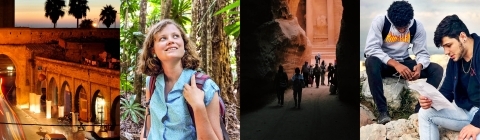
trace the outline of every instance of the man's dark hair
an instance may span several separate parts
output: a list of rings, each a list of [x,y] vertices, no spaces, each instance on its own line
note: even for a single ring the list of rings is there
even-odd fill
[[[388,17],[394,26],[399,27],[403,27],[407,26],[410,22],[411,18],[412,20],[414,15],[413,11],[414,11],[411,5],[411,4],[406,1],[394,1],[390,6],[387,11],[388,11]]]
[[[297,66],[295,69],[295,73],[298,74],[300,73],[300,70]]]
[[[278,71],[279,73],[284,71],[283,66],[281,64],[278,69]]]
[[[460,21],[458,16],[454,14],[455,15],[450,15],[445,17],[439,24],[436,29],[434,33],[434,43],[438,49],[439,48],[441,47],[442,39],[444,37],[454,38],[460,41],[459,38],[461,32],[464,32],[468,38],[469,36],[470,38],[470,34],[468,29],[461,19]]]

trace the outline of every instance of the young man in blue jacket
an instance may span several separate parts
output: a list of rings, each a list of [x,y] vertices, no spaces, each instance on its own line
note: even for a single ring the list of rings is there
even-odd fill
[[[452,130],[460,131],[458,139],[480,139],[480,113],[478,112],[480,105],[480,74],[480,38],[476,33],[471,34],[464,23],[459,19],[457,15],[451,15],[445,17],[438,25],[434,34],[434,43],[438,48],[443,47],[444,53],[450,57],[447,67],[444,81],[439,91],[451,102],[453,101],[456,105],[456,109],[447,109],[437,110],[431,107],[432,101],[428,97],[420,96],[419,101],[422,108],[419,112],[418,116],[419,120],[419,129],[420,139],[424,140],[439,139],[439,133],[438,126]]]
[[[366,59],[365,61],[367,77],[370,90],[379,113],[378,124],[384,124],[392,120],[389,116],[386,97],[384,95],[382,78],[390,76],[397,73],[407,80],[412,81],[422,78],[427,78],[427,82],[435,87],[438,87],[443,76],[443,69],[440,65],[430,62],[430,55],[427,49],[426,42],[426,32],[421,22],[417,20],[413,19],[413,9],[410,3],[406,1],[395,1],[389,7],[386,15],[380,15],[373,19],[366,39],[365,54]],[[408,50],[410,44],[413,44],[412,50],[415,55],[415,60],[411,59]],[[414,111],[417,112],[420,107],[418,103]]]

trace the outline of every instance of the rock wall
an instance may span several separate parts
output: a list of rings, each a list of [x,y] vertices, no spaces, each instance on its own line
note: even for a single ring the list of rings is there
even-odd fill
[[[242,43],[242,58],[241,67],[244,68],[241,73],[247,73],[242,76],[242,93],[241,100],[249,104],[242,104],[242,109],[249,110],[258,108],[267,103],[273,99],[275,91],[273,84],[274,77],[279,65],[283,65],[289,77],[293,75],[295,67],[300,67],[305,61],[309,60],[310,49],[308,47],[308,41],[304,30],[300,27],[296,18],[291,14],[286,0],[273,0],[268,3],[257,1],[245,2],[241,3],[250,7],[250,3],[253,9],[249,9],[244,15],[242,12],[242,18],[251,19],[246,24],[242,24],[242,34],[243,40],[249,40]],[[271,14],[266,14],[261,12],[268,12]],[[247,30],[244,33],[243,29]]]

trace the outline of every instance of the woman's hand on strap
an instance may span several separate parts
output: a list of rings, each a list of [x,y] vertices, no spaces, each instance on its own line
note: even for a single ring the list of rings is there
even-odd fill
[[[196,86],[196,84],[195,75],[192,75],[191,80],[190,86],[189,84],[185,84],[184,86],[183,93],[184,97],[186,100],[192,107],[203,106],[205,107],[203,100],[204,100],[204,96],[205,96],[203,91]]]

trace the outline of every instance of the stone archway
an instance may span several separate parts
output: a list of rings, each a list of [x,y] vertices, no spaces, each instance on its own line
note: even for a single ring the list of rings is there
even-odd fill
[[[85,89],[81,84],[77,89],[75,94],[74,107],[75,113],[79,113],[79,119],[83,121],[87,121],[87,99],[86,97],[87,93]]]
[[[70,112],[74,112],[72,110],[72,93],[70,87],[70,86],[67,81],[64,81],[62,85],[59,99],[60,100],[59,103],[59,117],[63,117],[66,114],[70,114]]]
[[[24,45],[13,45],[1,44],[0,46],[0,50],[7,50],[5,51],[0,51],[0,55],[8,57],[11,61],[16,72],[26,72],[30,70],[31,70],[31,62],[27,60],[30,59],[30,55],[17,55],[20,54],[28,54],[28,51],[26,50]],[[15,81],[14,82],[15,88],[12,88],[11,92],[15,92],[11,94],[15,96],[15,101],[11,102],[15,102],[17,106],[24,107],[28,107],[30,103],[30,100],[29,102],[30,97],[28,93],[31,92],[31,86],[35,87],[37,85],[35,83],[31,84],[29,83],[33,81],[26,81],[28,80],[31,73],[28,73],[24,74],[16,74],[14,77]]]
[[[117,96],[113,101],[112,105],[110,112],[110,122],[111,126],[109,130],[109,131],[120,132],[120,127],[117,126],[120,126],[120,96]],[[116,134],[114,135],[118,135],[120,134]]]
[[[16,87],[17,87],[15,83],[16,81],[16,68],[14,64],[12,59],[8,56],[4,54],[0,54],[0,78],[2,79],[2,83],[0,89],[3,91],[1,91],[9,103],[14,104],[16,103],[15,98],[15,91]]]
[[[90,108],[91,108],[92,111],[91,116],[91,120],[89,121],[96,123],[100,123],[101,121],[106,119],[105,116],[105,112],[104,110],[105,106],[104,102],[105,104],[104,98],[100,91],[101,90],[96,90],[94,94],[93,95]]]
[[[51,118],[53,116],[58,116],[58,88],[57,83],[54,77],[52,77],[49,81],[47,90],[47,104],[46,108],[47,112],[46,111],[47,118]]]

